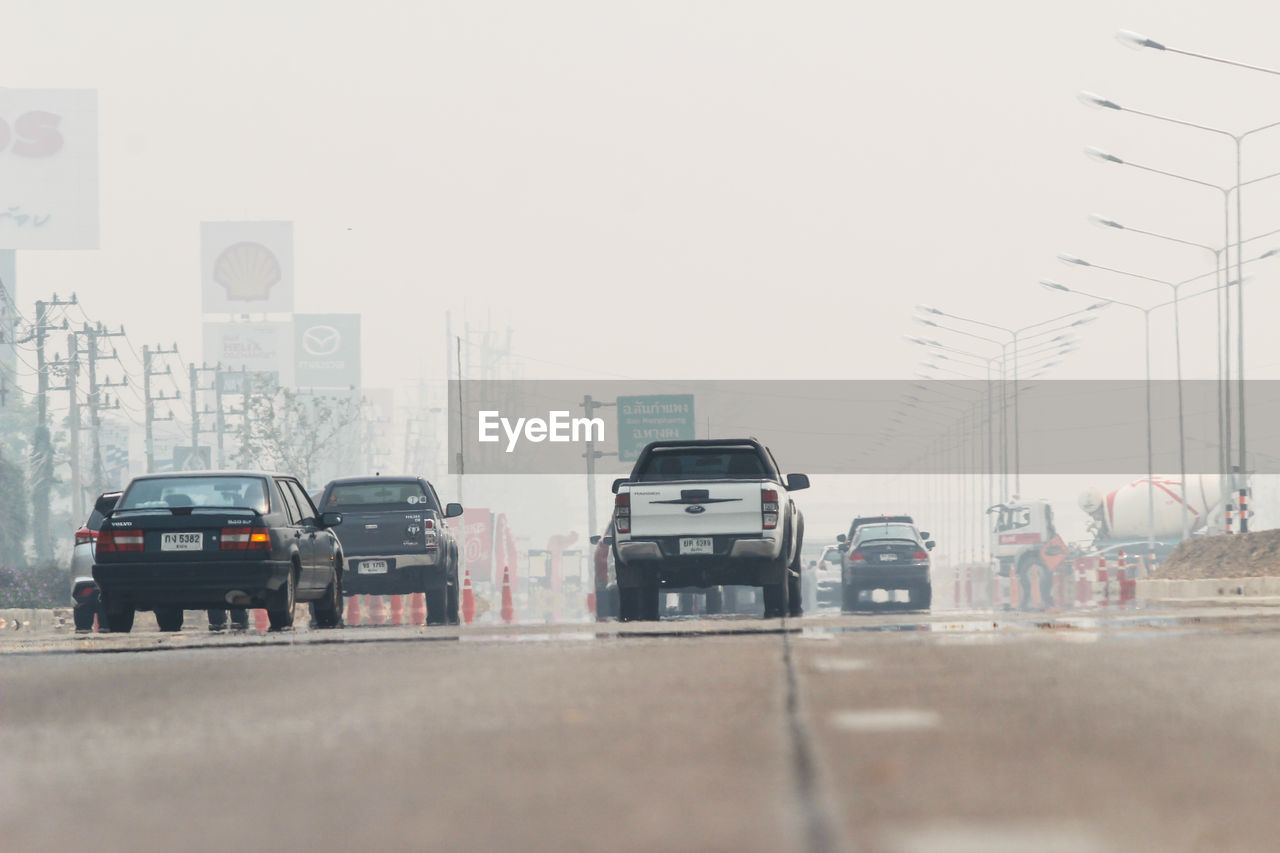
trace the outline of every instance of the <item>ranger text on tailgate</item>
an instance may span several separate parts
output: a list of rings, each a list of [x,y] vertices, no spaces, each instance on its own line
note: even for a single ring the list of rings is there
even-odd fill
[[[806,474],[784,476],[769,450],[754,439],[656,441],[643,448],[629,478],[615,481],[614,549],[622,619],[658,619],[658,599],[662,588],[711,587],[721,585],[759,585],[764,591],[766,618],[800,614],[800,556],[804,532],[804,518],[789,493],[809,487]]]

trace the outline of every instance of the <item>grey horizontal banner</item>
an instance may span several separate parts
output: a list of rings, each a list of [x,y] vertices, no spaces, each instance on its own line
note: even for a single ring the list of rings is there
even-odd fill
[[[1153,473],[1175,474],[1184,469],[1190,474],[1217,474],[1222,468],[1220,383],[1210,380],[1182,381],[1179,419],[1179,382],[1151,382],[1149,428],[1146,383],[1140,380],[1041,380],[1032,382],[899,380],[613,380],[450,381],[450,474],[582,474],[592,453],[597,474],[627,475],[638,450],[651,440],[756,437],[770,447],[784,471],[814,474],[973,474],[1019,470],[1023,474],[1116,473],[1135,475],[1148,473],[1148,446]],[[1280,473],[1280,380],[1246,382],[1248,467],[1252,473]],[[1231,465],[1238,464],[1238,388],[1231,384]]]

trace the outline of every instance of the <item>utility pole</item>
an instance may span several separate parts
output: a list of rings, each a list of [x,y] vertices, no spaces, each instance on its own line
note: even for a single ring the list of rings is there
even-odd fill
[[[171,413],[165,417],[156,417],[154,403],[177,399],[180,395],[176,393],[153,395],[151,389],[151,378],[157,375],[171,375],[172,369],[168,364],[163,371],[152,369],[152,362],[155,356],[177,353],[176,345],[168,349],[161,347],[151,348],[145,345],[142,348],[144,389],[146,470],[148,474],[155,471],[154,435],[154,423],[174,419]]]
[[[221,365],[196,367],[193,362],[189,367],[190,404],[191,412],[191,459],[197,459],[200,450],[199,438],[201,434],[216,433],[219,450],[219,467],[221,463],[222,439],[222,427],[224,423],[220,410],[221,402]],[[219,409],[217,413],[215,426],[211,428],[201,428],[200,424],[199,391],[214,391]],[[205,387],[200,386],[200,373],[212,373],[214,376],[212,385]],[[206,407],[203,411],[207,414],[216,414]],[[213,467],[214,463],[210,458],[209,467]]]
[[[69,395],[69,404],[70,460],[72,502],[74,517],[78,520],[84,517],[84,500],[80,460],[80,411],[78,395],[79,345],[77,334],[73,332],[68,335],[68,357],[65,388]]]
[[[118,332],[108,332],[102,324],[92,326],[85,324],[83,331],[85,337],[89,385],[86,398],[89,411],[92,449],[91,492],[96,495],[105,489],[105,470],[101,445],[101,410],[119,408],[118,402],[112,402],[100,393],[103,389],[127,386],[127,378],[117,382],[107,381],[99,382],[97,376],[97,361],[102,358],[117,359],[114,347],[110,356],[100,355],[98,343],[99,338],[119,337],[124,335],[123,325]]]
[[[48,420],[48,368],[45,357],[45,344],[48,332],[53,328],[49,324],[49,310],[77,303],[75,295],[69,300],[61,300],[55,293],[50,301],[38,300],[36,304],[36,323],[29,340],[35,340],[37,363],[37,422],[34,434],[32,454],[32,539],[37,560],[42,564],[52,563],[54,554],[49,525],[53,476],[53,452]]]
[[[607,456],[618,456],[616,452],[605,453],[595,450],[595,443],[592,437],[591,427],[587,426],[586,456],[586,466],[588,506],[588,529],[585,539],[597,534],[596,478],[595,473],[595,460]],[[616,406],[616,402],[595,402],[590,395],[585,395],[582,404],[588,420],[592,418],[595,409],[605,407]]]

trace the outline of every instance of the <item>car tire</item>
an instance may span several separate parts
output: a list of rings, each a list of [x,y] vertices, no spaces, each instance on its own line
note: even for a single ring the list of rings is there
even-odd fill
[[[442,588],[433,590],[426,590],[425,595],[425,600],[427,611],[426,624],[430,626],[446,625],[448,618],[446,611],[447,607],[447,588]]]
[[[789,611],[788,593],[790,584],[786,578],[780,583],[763,585],[762,589],[764,600],[764,610],[763,619],[784,618]]]
[[[724,610],[724,589],[718,586],[709,588],[706,593],[705,598],[704,611],[706,615],[716,615],[721,614]]]
[[[182,630],[184,619],[184,612],[182,608],[176,607],[155,607],[154,614],[159,630],[163,632],[178,632]]]
[[[94,623],[94,619],[98,611],[96,604],[94,605],[76,605],[73,609],[73,618],[76,632],[87,632],[92,631]]]
[[[298,569],[296,563],[288,573],[285,584],[277,591],[270,596],[267,609],[270,631],[280,631],[292,627],[294,618],[294,608],[296,601],[296,576]]]
[[[864,612],[872,609],[870,605],[864,605],[860,600],[861,593],[867,590],[855,584],[849,585],[842,585],[841,602],[841,609],[842,613],[849,613]]]
[[[130,633],[134,624],[135,611],[132,605],[125,605],[117,606],[106,600],[103,607],[103,612],[106,618],[106,629],[112,633]]]
[[[914,587],[910,592],[910,603],[913,609],[926,610],[931,610],[932,592],[931,584],[927,583]]]
[[[313,603],[313,614],[317,629],[331,629],[343,627],[343,619],[342,573],[340,569],[335,568],[333,578],[321,599]],[[343,565],[340,557],[335,562],[335,566]]]
[[[787,581],[788,593],[788,615],[792,617],[800,617],[803,613],[803,603],[801,595],[801,579],[799,575],[793,575],[789,574]]]

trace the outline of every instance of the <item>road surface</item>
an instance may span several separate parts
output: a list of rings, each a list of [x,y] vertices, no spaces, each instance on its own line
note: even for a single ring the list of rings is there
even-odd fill
[[[829,611],[785,621],[738,617],[629,624],[440,628],[377,628],[232,635],[199,633],[0,638],[0,850],[296,850],[777,851],[1270,850],[1280,827],[1280,608],[1217,608],[1044,615],[973,612],[844,616]]]

